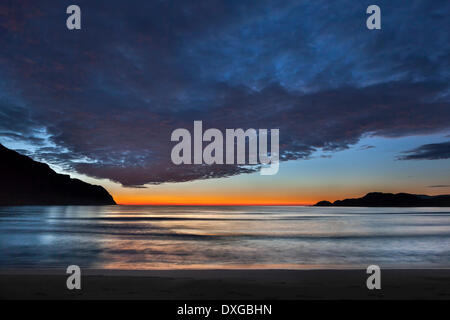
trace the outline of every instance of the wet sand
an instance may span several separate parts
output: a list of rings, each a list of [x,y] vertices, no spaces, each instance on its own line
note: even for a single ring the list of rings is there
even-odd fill
[[[367,275],[365,270],[150,270],[140,271],[118,270],[82,270],[81,290],[68,290],[65,283],[68,276],[63,269],[43,270],[23,269],[21,270],[0,270],[0,299],[77,299],[126,299],[169,300],[206,300],[227,299],[240,300],[265,299],[274,300],[349,299],[353,300],[368,299],[450,299],[450,269],[433,269],[381,270],[381,290],[368,290],[366,286]]]

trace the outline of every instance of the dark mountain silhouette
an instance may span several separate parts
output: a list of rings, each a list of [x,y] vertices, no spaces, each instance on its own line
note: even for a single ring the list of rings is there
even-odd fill
[[[432,196],[401,193],[394,194],[390,193],[373,192],[365,195],[364,197],[351,199],[339,200],[332,203],[328,201],[321,201],[314,205],[317,206],[346,206],[369,207],[446,207],[450,206],[450,195],[444,195]]]
[[[68,175],[59,174],[54,171],[46,164],[35,161],[28,157],[7,148],[0,144],[0,205],[112,205],[116,204],[113,198],[103,187],[89,184],[77,179],[73,179]]]

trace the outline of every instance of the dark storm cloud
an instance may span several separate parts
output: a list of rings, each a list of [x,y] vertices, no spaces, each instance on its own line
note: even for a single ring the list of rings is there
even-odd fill
[[[80,1],[76,3],[82,8],[82,30],[69,32],[65,27],[65,9],[72,1],[14,1],[0,6],[0,136],[36,144],[35,157],[94,177],[106,178],[131,186],[231,176],[256,170],[234,166],[173,166],[170,160],[170,133],[177,128],[192,128],[194,120],[202,120],[205,128],[280,128],[281,160],[308,159],[317,150],[334,151],[348,148],[367,135],[394,137],[437,132],[450,129],[450,56],[448,23],[449,1],[379,2],[383,13],[382,31],[370,31],[365,28],[367,1],[136,1]]]
[[[404,152],[404,156],[399,157],[399,159],[404,160],[422,160],[426,159],[431,160],[446,159],[450,159],[450,142],[446,142],[442,143],[438,143],[430,144],[423,145],[415,149]]]

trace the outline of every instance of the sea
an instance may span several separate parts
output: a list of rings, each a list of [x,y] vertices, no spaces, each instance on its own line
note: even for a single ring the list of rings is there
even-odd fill
[[[450,268],[450,208],[371,208],[284,206],[119,206],[30,206],[0,207],[0,268],[8,269],[21,268],[59,268],[71,265],[77,265],[85,268],[138,270],[161,269],[340,269],[365,268],[373,263],[383,268]]]

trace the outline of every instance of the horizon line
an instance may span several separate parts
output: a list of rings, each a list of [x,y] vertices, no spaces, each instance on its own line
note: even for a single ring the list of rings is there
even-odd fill
[[[271,204],[263,204],[265,203],[260,204],[256,204],[234,203],[208,203],[210,204],[200,203],[196,204],[196,203],[144,203],[116,203],[116,205],[120,205],[145,206],[312,206],[315,204],[309,203],[291,203],[275,204],[277,203]]]

